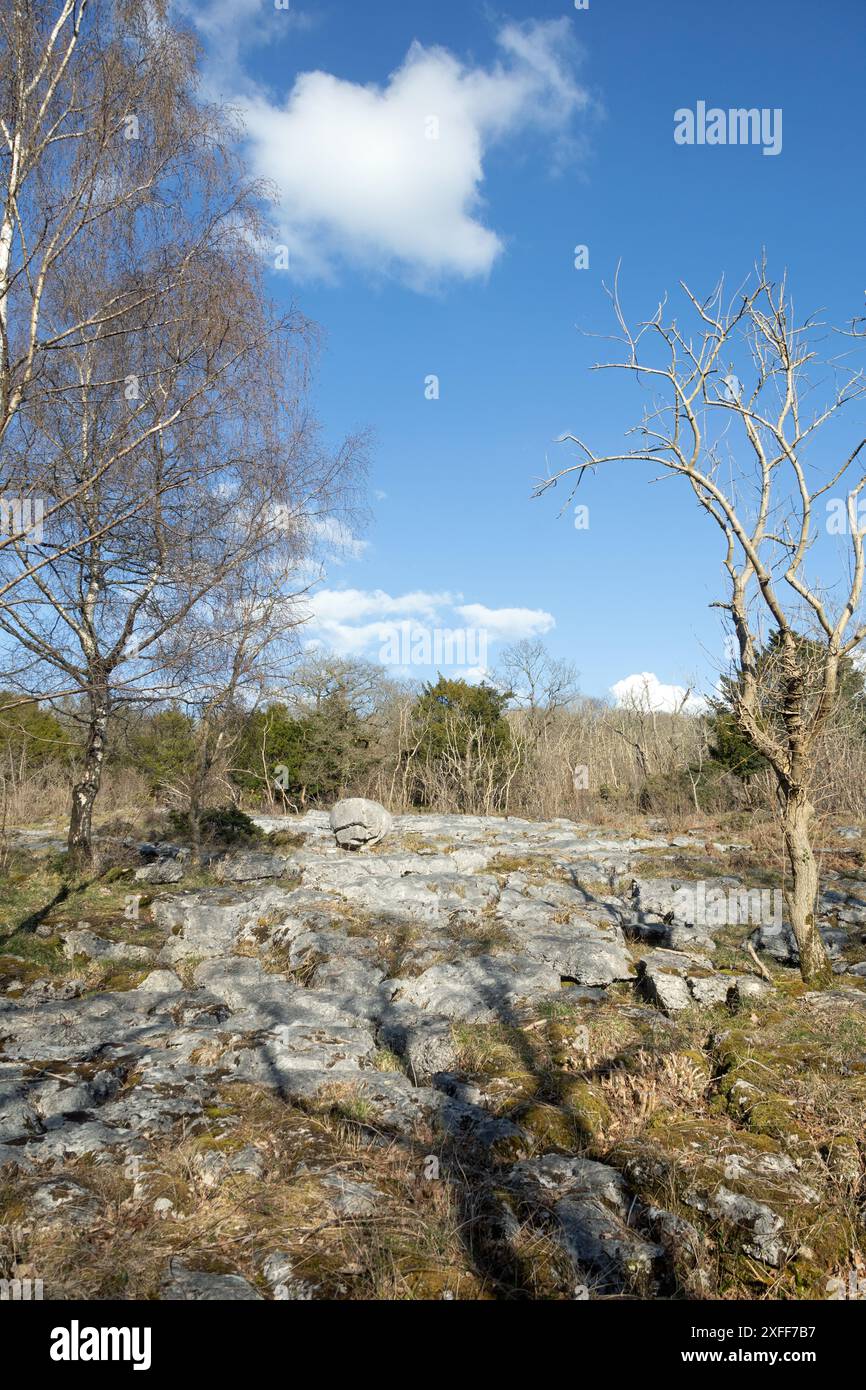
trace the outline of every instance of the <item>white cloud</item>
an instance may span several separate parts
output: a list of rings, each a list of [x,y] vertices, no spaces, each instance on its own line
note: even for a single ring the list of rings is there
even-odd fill
[[[329,621],[317,625],[319,633],[319,644],[341,656],[362,656],[375,657],[374,648],[379,647],[388,639],[391,625],[384,622],[353,625]]]
[[[662,683],[654,673],[643,672],[628,676],[613,685],[610,691],[618,708],[634,708],[646,712],[672,712],[680,709],[685,699],[685,710],[693,713],[705,708],[703,697],[691,695],[686,687]]]
[[[282,104],[237,73],[238,90],[231,96],[243,112],[249,139],[249,156],[255,172],[278,189],[277,239],[289,248],[293,273],[302,276],[331,276],[336,265],[346,262],[401,276],[419,288],[446,276],[486,276],[504,247],[502,237],[485,223],[481,192],[485,158],[493,144],[532,129],[541,130],[554,163],[567,145],[575,116],[590,107],[590,96],[573,76],[577,52],[569,18],[506,24],[495,37],[501,55],[490,67],[469,66],[445,49],[413,43],[401,65],[382,86],[353,83],[323,71],[301,73]]]
[[[311,596],[309,603],[315,621],[320,625],[356,621],[363,618],[391,619],[395,617],[405,618],[412,616],[434,619],[442,607],[452,604],[453,596],[446,592],[432,593],[424,591],[412,591],[395,597],[380,589],[367,591],[354,588],[337,590],[325,588]]]
[[[481,604],[462,604],[462,595],[444,591],[415,590],[394,596],[381,589],[370,590],[322,588],[308,597],[309,630],[313,641],[343,656],[363,656],[384,661],[393,668],[403,664],[403,658],[432,667],[458,667],[463,678],[477,683],[490,673],[486,658],[489,644],[547,632],[556,624],[552,614],[522,607],[494,609]],[[400,652],[400,662],[382,654],[384,649]]]
[[[492,609],[480,604],[459,605],[455,610],[469,626],[486,630],[491,641],[502,640],[513,641],[546,633],[555,626],[555,619],[547,611],[524,608],[508,608]]]
[[[219,100],[242,89],[252,89],[253,84],[243,77],[240,65],[242,56],[253,50],[276,45],[288,34],[313,29],[318,17],[314,11],[301,9],[294,0],[287,8],[278,9],[271,0],[185,0],[171,0],[171,8],[175,17],[197,32],[207,49],[207,62],[204,76],[209,95]]]
[[[473,685],[480,684],[491,677],[491,673],[490,668],[483,666],[465,668],[461,673],[461,677],[469,684]]]

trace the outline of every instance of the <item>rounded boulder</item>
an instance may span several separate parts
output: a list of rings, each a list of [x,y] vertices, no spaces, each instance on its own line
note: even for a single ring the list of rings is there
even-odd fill
[[[337,802],[330,814],[330,825],[339,847],[347,849],[357,849],[381,841],[394,824],[389,812],[380,803],[362,798],[350,798]]]

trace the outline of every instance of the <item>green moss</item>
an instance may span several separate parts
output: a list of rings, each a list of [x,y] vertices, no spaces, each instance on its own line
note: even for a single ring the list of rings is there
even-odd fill
[[[598,1144],[611,1123],[612,1115],[599,1087],[590,1082],[565,1076],[559,1086],[559,1097],[569,1116],[582,1142],[586,1144]]]
[[[449,1299],[462,1299],[479,1300],[486,1296],[478,1279],[473,1273],[461,1270],[437,1268],[409,1269],[403,1276],[408,1296],[413,1300],[427,1301]]]
[[[216,1135],[208,1134],[195,1136],[190,1142],[194,1151],[198,1153],[214,1152],[227,1153],[238,1151],[244,1147],[246,1140],[241,1136],[234,1133]]]
[[[118,960],[107,963],[101,970],[98,982],[88,993],[123,992],[137,988],[152,969],[151,963],[143,965],[139,962]]]
[[[794,1104],[783,1096],[773,1093],[764,1093],[760,1098],[751,1102],[747,1109],[747,1121],[749,1129],[754,1133],[770,1136],[779,1140],[788,1148],[806,1147],[810,1145],[811,1141],[808,1131],[795,1120],[796,1110]]]
[[[785,1092],[786,1082],[811,1070],[825,1070],[828,1064],[827,1044],[816,1042],[810,1031],[796,1041],[785,1041],[774,1037],[769,1041],[748,1031],[734,1030],[715,1039],[714,1054],[721,1072],[718,1081],[719,1110],[724,1105],[728,1112],[755,1133],[769,1135],[782,1141],[790,1148],[810,1145],[810,1132],[799,1122],[796,1097]],[[771,1028],[780,1020],[764,1018]],[[791,1021],[783,1015],[789,1027]]]
[[[582,1126],[573,1112],[553,1105],[533,1101],[517,1110],[512,1117],[544,1150],[555,1149],[568,1153],[580,1145],[584,1137]]]

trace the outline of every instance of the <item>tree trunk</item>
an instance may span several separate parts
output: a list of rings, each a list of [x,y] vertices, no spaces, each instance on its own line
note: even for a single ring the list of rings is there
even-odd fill
[[[201,820],[209,778],[221,745],[222,735],[215,731],[212,709],[208,709],[201,717],[199,733],[203,737],[190,783],[189,796],[189,817],[192,857],[194,862],[201,863],[202,852],[201,833]]]
[[[201,821],[204,791],[208,770],[205,751],[195,767],[190,784],[188,816],[192,859],[195,864],[200,864],[202,856],[201,833]]]
[[[783,820],[785,848],[791,871],[791,881],[785,895],[789,919],[799,949],[801,974],[804,981],[815,988],[825,988],[832,980],[832,968],[817,925],[818,870],[811,844],[810,830],[813,810],[802,788],[790,787],[784,789]]]
[[[92,864],[92,818],[94,804],[100,788],[106,748],[110,704],[107,689],[91,693],[90,719],[82,775],[73,788],[71,813],[67,844],[69,865],[74,873],[82,872]]]

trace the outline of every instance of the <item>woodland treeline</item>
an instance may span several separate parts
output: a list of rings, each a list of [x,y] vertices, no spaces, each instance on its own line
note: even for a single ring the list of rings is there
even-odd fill
[[[228,808],[277,814],[332,804],[340,796],[360,793],[383,801],[393,809],[599,819],[645,813],[676,820],[697,814],[774,813],[773,781],[761,759],[738,734],[723,680],[719,698],[700,713],[654,711],[638,699],[625,709],[580,696],[573,667],[552,658],[539,642],[522,642],[507,651],[492,681],[479,684],[444,677],[414,686],[392,680],[381,665],[320,655],[297,660],[281,692],[266,692],[252,705],[229,702],[202,712],[195,703],[177,700],[126,710],[114,723],[107,747],[101,810],[104,819],[138,819],[144,808],[193,818],[193,828]],[[73,705],[21,705],[0,715],[0,752],[6,825],[61,816],[86,752],[86,726]],[[818,807],[841,818],[862,815],[866,746],[866,706],[863,677],[849,665],[836,723],[827,736],[815,793]]]

